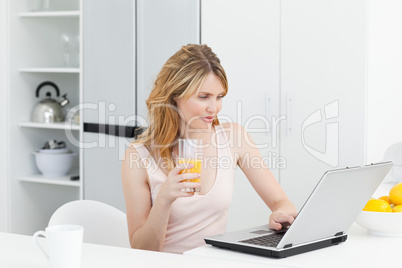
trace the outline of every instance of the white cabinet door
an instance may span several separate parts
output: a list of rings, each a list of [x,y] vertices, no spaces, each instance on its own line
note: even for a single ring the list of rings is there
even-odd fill
[[[263,156],[278,154],[270,158],[274,173],[291,199],[299,209],[325,170],[340,167],[364,164],[365,116],[365,2],[361,0],[323,1],[316,0],[300,1],[213,1],[203,0],[202,5],[202,42],[210,45],[220,58],[228,74],[229,84],[229,94],[225,99],[222,114],[247,127],[256,143],[269,143],[269,148],[260,150]],[[262,222],[267,219],[265,206],[248,184],[240,170],[236,176],[235,192],[229,220],[228,230]],[[271,134],[255,133],[248,124],[247,119],[257,119],[259,115],[267,116],[271,125]],[[250,120],[252,125],[261,127],[263,123],[256,120]],[[273,129],[280,129],[279,134]]]
[[[138,106],[136,114],[142,118],[138,118],[140,126],[147,119],[147,108],[145,102],[149,95],[156,77],[166,60],[183,46],[190,43],[199,44],[200,40],[200,0],[138,0],[137,3],[137,70],[137,90]]]
[[[133,1],[129,0],[121,0],[117,1],[105,0],[84,0],[83,5],[83,98],[85,108],[82,120],[86,123],[115,124],[135,125],[133,116],[130,122],[123,122],[135,113],[135,6]],[[119,116],[123,118],[119,122]]]
[[[100,133],[84,133],[84,138],[87,146],[93,147],[85,149],[84,156],[84,165],[83,169],[84,179],[84,199],[99,201],[110,205],[125,212],[125,204],[121,181],[121,158],[126,148],[127,142],[125,138],[102,134]]]
[[[241,0],[203,0],[201,9],[202,35],[201,42],[210,46],[220,59],[228,77],[229,91],[223,102],[223,107],[219,117],[221,122],[232,121],[240,124],[247,129],[255,142],[260,148],[261,154],[271,168],[275,176],[278,177],[279,153],[278,149],[279,143],[275,123],[279,115],[279,0],[272,1],[258,0],[247,1]],[[229,214],[228,231],[248,227],[252,225],[268,223],[269,211],[267,207],[259,197],[239,167],[236,172],[235,186],[233,199]]]
[[[365,122],[365,62],[366,58],[365,41],[365,0],[340,0],[332,1],[310,0],[305,1],[283,0],[281,4],[281,113],[287,116],[287,120],[282,122],[280,151],[282,157],[286,159],[286,167],[280,171],[281,184],[291,199],[300,208],[324,172],[329,169],[360,165],[364,164]]]
[[[85,132],[83,136],[84,145],[82,158],[83,168],[83,199],[97,200],[111,205],[125,212],[124,198],[121,183],[121,164],[120,159],[126,148],[127,142],[117,136],[101,134],[109,127],[102,127],[106,124],[112,125],[110,129],[114,130],[113,125],[129,126],[135,125],[135,108],[136,104],[135,93],[135,2],[130,0],[84,0],[83,5],[83,100],[84,109],[83,113],[84,131],[88,123],[96,125],[101,124],[99,128],[101,133],[91,133]]]

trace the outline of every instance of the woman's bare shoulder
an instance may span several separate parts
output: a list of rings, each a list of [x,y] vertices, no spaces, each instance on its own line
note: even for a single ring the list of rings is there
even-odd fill
[[[233,122],[224,122],[226,123],[222,123],[221,126],[223,128],[226,135],[229,139],[230,140],[234,142],[237,141],[239,136],[244,136],[245,132],[245,130],[240,124]]]
[[[122,162],[122,173],[126,175],[130,174],[132,174],[126,177],[130,177],[134,174],[137,178],[141,178],[145,181],[147,181],[147,175],[146,168],[141,158],[141,154],[138,152],[138,148],[134,148],[136,147],[130,145],[126,150],[123,157]]]
[[[250,146],[254,144],[254,142],[249,134],[245,128],[239,124],[234,122],[227,122],[229,123],[225,123],[221,124],[230,143],[232,151],[238,155],[239,157],[243,156],[250,150]]]
[[[139,159],[141,158],[141,154],[139,153],[138,146],[136,146],[133,142],[126,150],[124,154],[123,161],[129,161],[131,159],[136,158],[134,159]]]

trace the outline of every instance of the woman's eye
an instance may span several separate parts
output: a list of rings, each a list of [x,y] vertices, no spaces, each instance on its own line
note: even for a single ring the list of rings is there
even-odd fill
[[[202,99],[206,99],[209,97],[206,95],[202,95],[204,96],[199,96],[198,98]],[[225,98],[223,97],[225,96],[221,95],[216,97],[219,99]]]

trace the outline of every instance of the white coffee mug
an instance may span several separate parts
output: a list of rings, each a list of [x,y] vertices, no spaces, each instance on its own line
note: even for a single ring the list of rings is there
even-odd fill
[[[78,225],[56,225],[45,228],[45,231],[38,231],[33,235],[33,239],[35,243],[40,250],[44,255],[50,262],[51,268],[79,268],[81,264],[81,258],[83,238],[83,227]],[[48,253],[43,249],[38,240],[38,236],[42,236],[46,238],[48,247]]]

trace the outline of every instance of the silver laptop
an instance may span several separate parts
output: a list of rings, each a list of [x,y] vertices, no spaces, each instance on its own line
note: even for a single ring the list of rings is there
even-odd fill
[[[347,240],[348,230],[374,192],[392,167],[392,162],[383,162],[360,167],[353,167],[327,171],[322,177],[298,214],[295,220],[291,226],[282,231],[274,231],[269,229],[267,225],[205,238],[206,243],[214,246],[260,255],[270,257],[286,257],[338,244]]]

